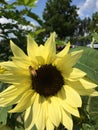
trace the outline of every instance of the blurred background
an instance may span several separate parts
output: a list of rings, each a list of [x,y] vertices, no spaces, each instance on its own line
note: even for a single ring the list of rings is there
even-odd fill
[[[95,1],[89,0],[80,0],[82,1],[74,0],[27,0],[29,1],[23,0],[24,1],[16,0],[0,0],[0,60],[7,60],[9,59],[11,54],[11,50],[9,48],[9,41],[11,40],[21,47],[25,52],[26,48],[26,38],[29,33],[32,35],[38,44],[40,44],[44,43],[47,38],[50,34],[50,33],[54,31],[56,32],[58,36],[57,40],[57,44],[59,44],[62,49],[61,44],[64,45],[66,44],[66,41],[70,41],[72,45],[72,47],[79,46],[90,46],[92,40],[92,36],[94,32],[98,32],[98,0],[93,0]]]

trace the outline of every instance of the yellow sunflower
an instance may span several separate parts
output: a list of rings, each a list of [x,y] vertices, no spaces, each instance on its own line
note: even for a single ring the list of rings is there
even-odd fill
[[[78,108],[81,107],[82,103],[80,95],[94,95],[94,93],[96,93],[94,89],[97,85],[85,78],[86,74],[86,73],[78,69],[73,67],[82,54],[82,50],[69,53],[70,43],[68,43],[64,49],[60,52],[56,54],[55,40],[56,34],[54,33],[53,32],[46,42],[45,45],[42,45],[38,46],[36,42],[29,36],[28,35],[27,42],[27,55],[17,46],[11,41],[11,49],[13,53],[14,57],[12,57],[12,61],[4,62],[0,63],[0,65],[5,71],[1,74],[0,75],[0,80],[6,83],[12,84],[7,88],[7,89],[0,93],[0,106],[4,107],[10,105],[17,104],[13,109],[8,112],[12,112],[10,113],[19,112],[25,112],[24,120],[25,124],[25,130],[30,130],[35,127],[39,130],[44,130],[46,127],[46,130],[52,130],[56,127],[58,127],[60,123],[64,125],[68,130],[72,130],[73,126],[72,115],[79,117],[79,115]]]

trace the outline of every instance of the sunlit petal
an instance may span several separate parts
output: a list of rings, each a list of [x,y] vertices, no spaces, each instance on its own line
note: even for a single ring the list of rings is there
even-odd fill
[[[35,55],[36,57],[36,52],[38,48],[38,45],[37,44],[34,40],[30,35],[28,35],[27,42],[27,48],[28,56],[32,58],[34,58]]]
[[[71,114],[70,114],[66,111],[62,109],[61,111],[62,113],[62,117],[61,121],[62,123],[65,127],[66,128],[69,130],[72,130],[73,128],[73,124]]]
[[[97,84],[96,84],[87,78],[81,78],[83,79],[79,79],[79,80],[86,90],[87,89],[91,89],[97,87]]]
[[[66,102],[70,103],[73,107],[81,107],[82,103],[82,101],[80,95],[76,92],[78,91],[76,91],[72,88],[66,85],[65,84],[64,88],[66,96],[66,100],[65,98]]]
[[[57,127],[59,126],[61,118],[61,114],[60,109],[58,105],[58,103],[55,99],[54,97],[52,100],[51,98],[51,100],[48,111],[49,113],[49,118],[53,124]]]
[[[70,48],[70,42],[68,42],[63,50],[58,53],[57,52],[57,57],[64,57],[68,52]]]
[[[9,111],[10,113],[21,112],[22,112],[31,105],[31,98],[33,95],[33,91],[31,90],[29,90],[23,94],[19,102],[13,109]],[[22,101],[22,105],[21,103]]]
[[[10,42],[11,49],[15,57],[27,58],[26,54],[16,45],[11,41]]]

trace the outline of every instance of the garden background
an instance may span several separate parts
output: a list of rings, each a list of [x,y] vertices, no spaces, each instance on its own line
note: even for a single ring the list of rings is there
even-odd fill
[[[72,4],[72,0],[47,0],[44,10],[42,13],[42,18],[32,11],[32,8],[37,8],[36,4],[37,0],[16,0],[12,2],[4,0],[0,0],[0,19],[5,19],[6,22],[0,22],[0,61],[6,61],[11,59],[12,53],[9,46],[10,40],[11,40],[26,52],[26,40],[27,34],[30,34],[35,39],[38,44],[44,44],[44,43],[49,36],[51,31],[52,32],[56,32],[58,37],[56,38],[57,51],[59,51],[66,45],[67,41],[70,41],[71,45],[71,47],[70,51],[74,51],[76,50],[83,49],[84,51],[82,56],[78,62],[75,66],[86,72],[88,77],[93,81],[98,84],[98,50],[94,49],[94,44],[98,42],[98,12],[94,12],[91,17],[86,17],[83,19],[80,18],[77,12],[78,11],[78,7],[77,6]],[[79,119],[73,117],[74,123],[74,130],[98,130],[98,97],[84,97],[83,100],[83,106],[81,110],[80,111],[81,118]],[[0,108],[0,130],[23,130],[23,118],[21,113],[16,114],[8,114],[7,111],[13,106],[10,106],[6,108]],[[4,90],[7,86],[7,84],[3,84],[1,81],[0,86],[0,91]],[[88,48],[87,45],[90,44],[92,48]],[[36,23],[38,24],[34,24],[34,20]]]

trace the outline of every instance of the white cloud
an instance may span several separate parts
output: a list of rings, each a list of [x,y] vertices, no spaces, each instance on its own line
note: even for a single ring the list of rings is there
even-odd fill
[[[85,0],[85,2],[79,5],[78,5],[80,9],[78,11],[79,16],[83,18],[88,16],[91,17],[94,12],[98,11],[98,0]]]
[[[0,19],[0,23],[3,24],[12,23],[12,20],[10,19],[8,19],[4,17],[3,17],[1,18]]]
[[[98,11],[98,0],[96,2],[96,7]]]
[[[8,23],[12,24],[16,24],[17,22],[17,21],[10,19],[8,19],[4,17],[2,17],[1,19],[0,17],[0,22],[3,26],[3,24],[8,24]],[[21,29],[25,30],[29,30],[34,31],[34,28],[31,26],[27,25],[27,26],[20,24],[18,24],[18,27]],[[18,38],[13,34],[15,33],[8,33],[8,38]],[[4,40],[3,39],[3,35],[4,36],[2,33],[2,29],[0,29],[0,41]],[[18,31],[16,27],[15,29],[14,25],[12,30],[14,30]],[[8,32],[8,29],[4,29],[4,32]],[[31,24],[32,24],[32,23],[31,22]]]

